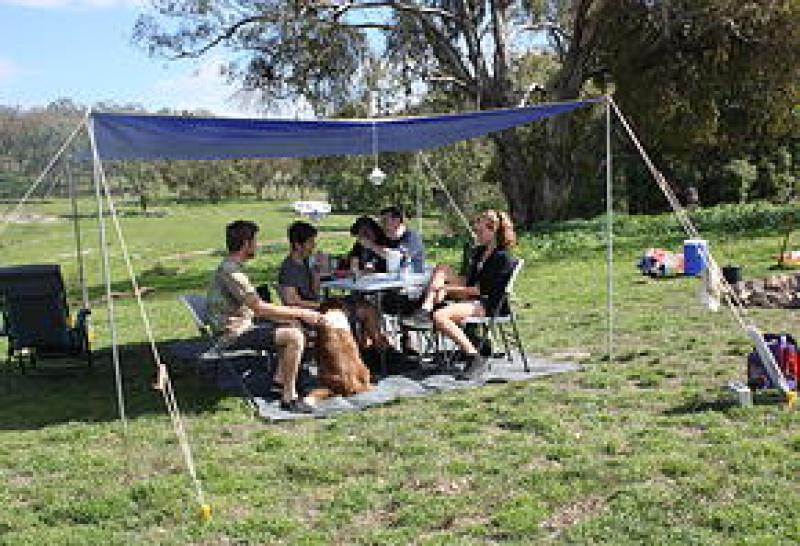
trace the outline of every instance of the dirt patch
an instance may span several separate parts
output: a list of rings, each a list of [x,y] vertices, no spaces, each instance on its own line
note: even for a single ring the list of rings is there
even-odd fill
[[[605,501],[601,497],[595,496],[589,496],[563,506],[555,510],[553,514],[547,519],[540,523],[540,527],[552,531],[558,531],[564,529],[582,521],[589,519],[605,509]]]

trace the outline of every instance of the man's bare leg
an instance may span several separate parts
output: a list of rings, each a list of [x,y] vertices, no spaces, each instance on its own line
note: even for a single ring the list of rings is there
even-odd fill
[[[301,329],[296,326],[284,326],[276,329],[275,340],[278,356],[278,368],[276,372],[276,381],[283,385],[282,402],[290,402],[298,397],[296,383],[306,339]]]

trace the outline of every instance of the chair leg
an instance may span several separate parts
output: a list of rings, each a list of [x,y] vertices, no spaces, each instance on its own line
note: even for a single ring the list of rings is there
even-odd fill
[[[510,363],[513,363],[513,353],[512,353],[504,323],[496,323],[496,328],[499,332],[502,339],[503,344],[506,357]]]
[[[513,332],[517,346],[523,361],[524,372],[529,372],[529,366],[527,356],[523,345],[521,339],[516,322],[515,315],[512,313],[510,314],[511,320],[510,320],[512,327]]]
[[[239,373],[229,359],[224,357],[220,351],[219,356],[229,373],[230,373],[236,378],[240,388],[247,399],[251,407],[254,411],[257,410],[257,405],[252,391],[248,388],[244,379]]]

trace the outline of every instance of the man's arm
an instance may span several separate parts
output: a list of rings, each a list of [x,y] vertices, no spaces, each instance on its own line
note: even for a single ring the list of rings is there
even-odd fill
[[[245,296],[244,302],[257,316],[278,321],[293,320],[300,320],[314,326],[319,323],[322,318],[321,314],[314,310],[298,307],[292,307],[281,305],[277,305],[265,302],[256,294],[250,293]]]
[[[293,286],[279,286],[280,295],[284,305],[296,307],[300,307],[310,309],[318,309],[320,304],[316,301],[303,299],[299,293],[298,289]]]

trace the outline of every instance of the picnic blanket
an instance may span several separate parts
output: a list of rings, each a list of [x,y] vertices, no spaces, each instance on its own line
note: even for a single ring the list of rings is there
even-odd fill
[[[529,372],[524,372],[519,355],[515,354],[513,364],[504,357],[490,358],[491,368],[481,381],[459,381],[451,374],[428,368],[408,365],[405,369],[393,370],[391,375],[378,379],[372,390],[347,397],[334,397],[318,401],[313,414],[297,414],[281,410],[278,400],[269,394],[270,376],[263,368],[263,361],[251,353],[244,351],[229,360],[230,366],[213,365],[214,356],[204,352],[204,342],[177,342],[169,347],[173,355],[188,363],[192,362],[199,367],[201,377],[223,391],[244,394],[246,389],[248,396],[252,396],[258,415],[269,422],[314,417],[326,417],[345,412],[350,412],[385,404],[402,398],[419,397],[442,392],[479,387],[488,383],[501,383],[526,380],[581,369],[576,363],[529,357]],[[299,380],[301,390],[307,390],[316,386],[314,365],[305,368]]]

